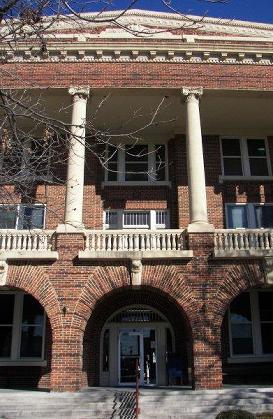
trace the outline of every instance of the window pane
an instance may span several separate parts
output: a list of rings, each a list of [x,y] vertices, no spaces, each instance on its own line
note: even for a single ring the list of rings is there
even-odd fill
[[[250,158],[249,160],[250,168],[250,172],[252,176],[267,176],[268,174],[267,160],[262,158]]]
[[[133,146],[129,145],[126,145],[125,150],[125,161],[128,162],[148,162],[148,145],[137,145]]]
[[[234,176],[236,175],[241,176],[242,174],[242,169],[241,158],[224,158],[224,174],[227,175]]]
[[[273,206],[260,206],[256,205],[258,206],[254,206],[255,216],[256,227],[259,228],[269,228],[273,227]]]
[[[29,324],[36,325],[43,325],[44,317],[44,311],[42,307],[32,296],[28,295],[24,295],[23,310],[22,323],[25,325]]]
[[[139,164],[131,163],[126,163],[125,168],[126,173],[125,174],[125,180],[128,181],[147,181],[148,179],[148,163],[137,163]]]
[[[166,149],[165,145],[156,145],[155,148],[156,158],[156,162],[165,162],[166,160],[165,154],[166,150]]]
[[[259,300],[260,320],[263,321],[273,321],[273,292],[259,292],[258,294]]]
[[[10,324],[10,326],[13,322],[13,318],[14,306],[15,295],[13,294],[1,294],[0,297],[0,323],[1,325],[6,324],[6,325]]]
[[[116,147],[112,146],[108,146],[108,161],[111,162],[117,162],[118,160],[118,149]]]
[[[248,226],[247,223],[247,212],[246,206],[240,205],[235,205],[233,206],[229,205],[227,206],[228,216],[228,228],[245,228]]]
[[[23,205],[20,207],[18,228],[21,229],[33,229],[37,228],[42,229],[44,226],[44,207],[40,206],[27,206]]]
[[[162,181],[166,180],[166,168],[165,163],[164,163],[161,162],[156,164],[156,172],[154,178],[158,181]]]
[[[248,154],[250,156],[266,156],[265,140],[253,139],[249,139],[247,140]]]
[[[250,301],[250,297],[248,293],[244,293],[239,296],[233,300],[233,301],[230,305],[230,315],[231,323],[247,323],[251,322],[251,312]]]
[[[233,350],[233,355],[249,355],[253,354],[253,345],[252,338],[236,338],[232,340]]]
[[[118,213],[114,211],[106,211],[105,214],[105,224],[109,226],[110,230],[112,228],[117,228],[118,224]]]
[[[159,225],[164,225],[164,226],[166,225],[167,213],[164,211],[156,211],[156,224]]]
[[[108,164],[108,168],[104,170],[108,171],[107,172],[107,177],[108,181],[117,181],[118,175],[118,164],[114,162],[115,163],[109,162]]]
[[[222,139],[222,148],[223,156],[241,156],[240,144],[240,140],[238,139]]]
[[[105,330],[103,338],[103,370],[104,372],[108,372],[109,370],[109,353],[110,337],[110,333],[108,328],[107,330]]]
[[[0,206],[0,228],[3,229],[14,229],[16,226],[16,219],[17,211],[15,207],[7,206]]]
[[[264,323],[262,324],[261,324],[262,344],[263,352],[264,354],[273,353],[273,323]]]
[[[12,327],[11,326],[7,327],[3,326],[0,326],[0,357],[10,357],[11,351],[12,329]]]
[[[21,341],[20,356],[23,357],[39,357],[39,359],[42,355],[42,347],[43,327],[41,326],[23,326],[22,329],[21,337]]]

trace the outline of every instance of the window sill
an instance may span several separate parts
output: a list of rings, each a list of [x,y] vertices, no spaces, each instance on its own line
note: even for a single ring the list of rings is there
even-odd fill
[[[256,182],[263,181],[261,182],[273,181],[273,176],[228,176],[220,175],[219,178],[219,183],[231,182],[232,183],[239,181],[246,182]]]
[[[5,360],[0,361],[0,367],[3,366],[47,366],[47,361],[45,360],[33,360],[29,359],[31,360],[18,360],[14,361],[10,360]]]
[[[227,359],[228,363],[232,364],[249,363],[257,363],[268,362],[272,362],[273,358],[273,355],[266,355],[264,356],[250,356],[234,357],[230,357]]]
[[[157,187],[158,186],[164,186],[171,187],[171,182],[169,181],[159,181],[155,182],[143,181],[106,181],[101,183],[103,188],[109,186],[153,186]]]

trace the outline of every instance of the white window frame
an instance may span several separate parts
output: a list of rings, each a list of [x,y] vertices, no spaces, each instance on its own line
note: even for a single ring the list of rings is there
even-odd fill
[[[24,365],[33,366],[37,365],[42,366],[46,365],[45,356],[45,342],[46,320],[46,314],[44,310],[43,326],[42,345],[42,352],[41,357],[20,357],[21,343],[22,322],[23,306],[23,301],[25,293],[18,291],[1,291],[1,294],[15,295],[14,302],[13,320],[12,327],[11,353],[10,357],[0,357],[0,366]]]
[[[232,227],[229,227],[228,223],[229,219],[228,214],[228,208],[234,206],[244,206],[246,209],[247,223],[249,225],[245,228],[249,229],[258,229],[256,228],[263,229],[268,227],[258,227],[256,226],[255,215],[255,210],[254,212],[255,207],[264,206],[268,206],[273,207],[273,203],[226,203],[225,206],[225,218],[226,222],[225,224],[227,229],[232,229]],[[237,229],[246,229],[242,227],[241,227],[235,228]]]
[[[149,143],[143,143],[130,144],[133,145],[139,145],[148,146],[148,181],[129,181],[125,180],[126,172],[125,174],[125,146],[131,143],[124,143],[123,145],[124,147],[117,147],[118,158],[117,159],[117,180],[115,181],[108,180],[108,170],[106,165],[104,176],[104,180],[106,184],[115,184],[119,183],[132,184],[147,184],[151,183],[156,184],[168,183],[169,178],[168,165],[168,144],[164,142],[157,142],[157,141],[151,144]],[[160,145],[165,146],[165,181],[158,181],[153,178],[152,174],[151,174],[153,170],[156,170],[156,158],[155,147]],[[108,156],[108,149],[107,154]]]
[[[6,204],[2,203],[1,202],[0,207],[6,207],[11,206],[9,207],[15,208],[16,212],[16,220],[14,230],[23,230],[18,228],[19,226],[20,214],[20,210],[22,206],[28,206],[33,207],[38,206],[36,207],[41,207],[44,209],[43,216],[43,225],[42,229],[46,228],[45,227],[46,213],[47,209],[46,204],[35,203],[35,204],[20,203],[18,204]],[[34,229],[37,230],[41,230],[39,229]]]
[[[117,214],[117,226],[115,229],[119,230],[126,229],[136,229],[153,230],[168,229],[170,224],[170,216],[169,211],[168,209],[156,210],[139,210],[141,209],[136,210],[110,209],[106,209],[103,213],[103,229],[105,230],[109,229],[109,225],[107,224],[106,223],[106,213],[107,211],[112,212],[116,212]],[[138,225],[132,226],[124,225],[124,216],[123,218],[125,212],[131,212],[135,213],[139,212],[141,213],[146,212],[150,214],[149,216],[150,220],[150,225],[148,226],[142,226]],[[156,215],[157,211],[162,211],[166,213],[166,224],[165,226],[161,224],[156,224]]]
[[[233,354],[232,336],[231,329],[230,313],[230,309],[228,309],[228,321],[229,343],[230,357],[228,358],[228,362],[231,363],[265,362],[273,360],[273,352],[269,354],[264,354],[262,347],[261,324],[258,298],[258,293],[263,292],[271,292],[273,298],[273,294],[272,290],[261,290],[253,289],[248,291],[250,298],[252,333],[253,350],[253,354],[243,354],[239,355],[237,354]]]
[[[255,178],[263,178],[267,177],[272,176],[272,169],[271,165],[269,149],[268,144],[268,138],[263,136],[222,136],[220,138],[221,164],[222,174],[223,177],[234,178],[248,177]],[[224,171],[224,158],[222,146],[222,139],[227,139],[231,141],[234,140],[239,140],[240,144],[240,149],[241,155],[240,153],[242,168],[242,175],[226,175]],[[247,140],[252,140],[250,139],[264,140],[266,153],[266,156],[262,157],[257,156],[257,158],[265,159],[267,163],[268,175],[256,176],[258,175],[251,175],[250,170],[249,158],[247,146]],[[237,156],[230,156],[235,158]]]

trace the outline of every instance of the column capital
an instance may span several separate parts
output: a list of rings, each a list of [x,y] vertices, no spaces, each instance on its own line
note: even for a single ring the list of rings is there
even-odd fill
[[[190,88],[184,87],[181,92],[183,96],[185,96],[187,100],[191,98],[199,99],[203,94],[203,88],[199,87],[200,88]]]
[[[88,98],[89,97],[90,89],[89,87],[70,87],[68,91],[70,95],[74,96],[76,95],[84,98]]]

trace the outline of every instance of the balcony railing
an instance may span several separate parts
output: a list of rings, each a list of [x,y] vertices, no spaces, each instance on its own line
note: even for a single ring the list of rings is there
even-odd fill
[[[132,256],[136,252],[141,253],[142,258],[156,257],[156,255],[159,257],[172,257],[185,257],[191,254],[187,249],[186,239],[184,230],[130,230],[94,230],[90,231],[86,231],[86,247],[84,252],[80,252],[80,258],[91,257],[112,257],[110,256],[121,257],[121,255],[128,257]]]
[[[216,230],[214,237],[214,250],[215,256],[221,257],[222,256],[250,256],[248,257],[262,256],[273,253],[273,229],[248,229],[244,230],[230,229],[223,229],[221,230]]]
[[[0,257],[5,259],[10,258],[27,258],[31,257],[46,258],[56,258],[56,252],[54,252],[53,239],[53,235],[54,231],[44,230],[15,230],[10,229],[6,230],[0,230]]]

